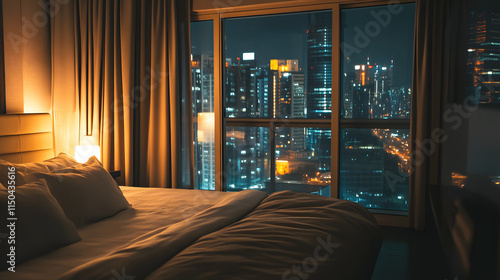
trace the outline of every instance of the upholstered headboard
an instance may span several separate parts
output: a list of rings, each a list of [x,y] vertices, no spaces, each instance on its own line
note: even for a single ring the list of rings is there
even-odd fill
[[[15,163],[25,163],[42,161],[54,157],[52,125],[52,119],[50,114],[21,114],[17,115],[0,115],[0,159]]]

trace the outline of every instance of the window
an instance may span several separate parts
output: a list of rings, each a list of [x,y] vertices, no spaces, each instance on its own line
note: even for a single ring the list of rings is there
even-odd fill
[[[254,189],[272,192],[286,190],[317,194],[355,201],[376,212],[406,215],[408,208],[409,188],[411,93],[413,62],[414,4],[367,7],[368,3],[342,6],[333,3],[260,10],[227,11],[195,16],[196,24],[211,27],[203,31],[193,28],[193,46],[208,43],[215,57],[210,68],[214,75],[212,96],[215,104],[210,110],[195,110],[195,134],[205,130],[199,114],[215,112],[215,147],[216,155],[215,172],[215,189],[222,191],[235,191]],[[213,39],[200,40],[208,34],[213,35]],[[193,54],[202,53],[194,47]],[[197,139],[195,146],[203,142]],[[210,166],[208,161],[201,166]],[[207,126],[213,132],[214,126]]]
[[[331,139],[330,120],[332,112],[331,94],[332,86],[332,11],[316,11],[312,12],[241,18],[224,19],[225,42],[224,101],[226,130],[225,153],[226,189],[229,191],[247,189],[259,189],[269,192],[291,190],[330,196],[331,170]],[[308,121],[297,124],[296,119]]]
[[[214,96],[214,67],[213,34],[213,24],[211,21],[191,22],[192,59],[191,57],[192,78],[194,145],[195,171],[195,186],[197,189],[210,190],[215,190],[215,135]]]
[[[342,12],[342,40],[341,47],[342,67],[340,149],[340,198],[355,201],[368,208],[407,211],[409,198],[410,122],[413,61],[414,4],[401,5],[395,10],[387,6],[345,9]]]

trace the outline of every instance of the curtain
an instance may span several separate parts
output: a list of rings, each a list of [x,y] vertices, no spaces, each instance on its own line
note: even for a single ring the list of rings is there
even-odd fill
[[[4,55],[4,42],[3,37],[4,39],[3,24],[3,11],[2,6],[4,5],[0,5],[0,114],[5,114],[6,112],[5,87],[5,80],[4,82],[5,77],[4,70],[5,72]]]
[[[75,147],[79,142],[79,125],[78,102],[76,84],[76,65],[75,48],[76,44],[75,40],[74,15],[74,1],[70,1],[63,5],[58,4],[58,0],[50,0],[51,11],[58,11],[57,16],[52,17],[50,22],[51,26],[50,32],[51,36],[51,75],[52,79],[51,92],[52,103],[51,112],[53,120],[54,148],[56,155],[62,152],[74,155]]]
[[[441,155],[442,144],[447,139],[442,128],[444,110],[453,102],[457,102],[456,97],[460,96],[465,78],[465,71],[462,67],[465,63],[464,54],[466,50],[465,41],[461,27],[464,23],[466,14],[465,4],[466,0],[416,0],[416,24],[415,35],[414,72],[412,102],[412,156],[413,167],[410,179],[410,201],[409,210],[410,226],[416,229],[424,229],[428,197],[427,193],[429,186],[436,186],[440,185]]]
[[[78,99],[80,144],[100,144],[103,166],[109,170],[120,170],[122,175],[120,183],[125,185],[182,188],[192,188],[194,184],[194,171],[191,121],[190,56],[190,1],[172,0],[75,0],[73,10],[74,16],[65,22],[74,28],[75,93]]]

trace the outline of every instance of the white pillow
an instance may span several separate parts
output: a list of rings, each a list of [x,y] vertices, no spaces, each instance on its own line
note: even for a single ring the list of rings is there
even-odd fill
[[[26,184],[25,174],[33,172],[45,172],[49,171],[47,167],[44,164],[40,163],[15,164],[0,159],[0,183],[4,185],[4,186],[8,186],[9,181],[14,181],[16,186],[20,186]],[[11,178],[9,178],[10,172],[14,168],[15,176],[14,180]]]
[[[76,166],[80,165],[80,163],[76,161],[73,157],[68,154],[64,153],[60,153],[57,157],[47,160],[43,161],[42,164],[46,165],[49,171],[54,171],[62,169]]]
[[[18,186],[24,185],[26,182],[25,176],[30,173],[48,172],[62,169],[75,166],[80,165],[76,160],[69,155],[64,153],[60,153],[57,157],[41,162],[35,163],[15,164],[0,159],[0,183],[7,187],[9,179],[8,177],[9,169],[10,168],[14,167],[16,172],[15,185]]]
[[[34,173],[29,176],[32,178],[41,178],[45,179],[52,194],[60,204],[66,215],[77,227],[81,227],[93,222],[112,216],[118,212],[126,209],[130,206],[119,187],[109,173],[98,163],[94,163],[86,166],[86,164],[49,173]]]
[[[4,241],[0,242],[0,246],[2,254],[0,254],[0,267],[2,270],[7,268],[7,247],[10,252],[10,246],[15,246],[15,254],[16,264],[31,259],[59,248],[81,240],[74,225],[66,216],[54,197],[51,194],[44,180],[38,180],[15,188],[15,219],[15,244],[8,244]],[[0,220],[8,225],[12,221],[7,221],[8,212],[7,207],[9,199],[9,192],[6,189],[0,190],[0,205],[5,208],[0,211]],[[10,230],[6,226],[2,226],[0,233],[6,234],[10,234]]]

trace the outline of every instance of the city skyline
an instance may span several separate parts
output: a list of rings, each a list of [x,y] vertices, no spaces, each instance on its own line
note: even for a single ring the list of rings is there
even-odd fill
[[[332,113],[340,114],[343,118],[376,119],[409,118],[411,103],[411,83],[395,82],[395,72],[403,73],[412,72],[412,66],[402,70],[396,54],[391,54],[387,60],[377,59],[365,54],[375,52],[369,48],[363,55],[365,59],[356,64],[342,64],[340,86],[341,112],[332,111],[332,24],[331,12],[313,12],[278,16],[225,20],[224,48],[223,93],[224,118],[236,120],[249,118],[270,119],[300,118],[305,119],[330,119]],[[224,181],[227,192],[248,189],[258,189],[273,192],[287,189],[330,196],[332,180],[340,180],[340,198],[356,201],[369,208],[406,210],[408,198],[408,180],[389,185],[386,174],[404,174],[409,158],[409,130],[367,129],[359,130],[341,128],[339,136],[341,145],[340,164],[340,178],[332,178],[331,165],[331,147],[332,133],[330,129],[315,127],[281,127],[277,124],[272,130],[267,126],[232,126],[226,123],[224,150]],[[203,142],[195,142],[202,159],[197,162],[196,168],[201,174],[213,168],[204,160],[212,157],[211,148]],[[214,83],[200,81],[194,89],[200,97],[193,96],[194,114],[200,116],[200,104],[213,102],[203,97],[214,93],[201,94],[203,85]],[[213,59],[212,52],[208,51],[200,57],[193,53],[193,65],[203,65],[202,61]],[[263,32],[246,32],[250,27],[256,30],[263,21],[270,29]],[[278,35],[268,39],[264,33],[281,30]],[[203,74],[204,70],[196,68],[200,72],[197,77],[214,78]],[[234,36],[233,32],[245,33],[245,38]],[[257,41],[261,49],[253,48]],[[295,23],[287,25],[293,18]],[[284,33],[288,39],[281,38]],[[407,24],[408,29],[412,28],[411,24]],[[302,27],[294,29],[298,24]]]

